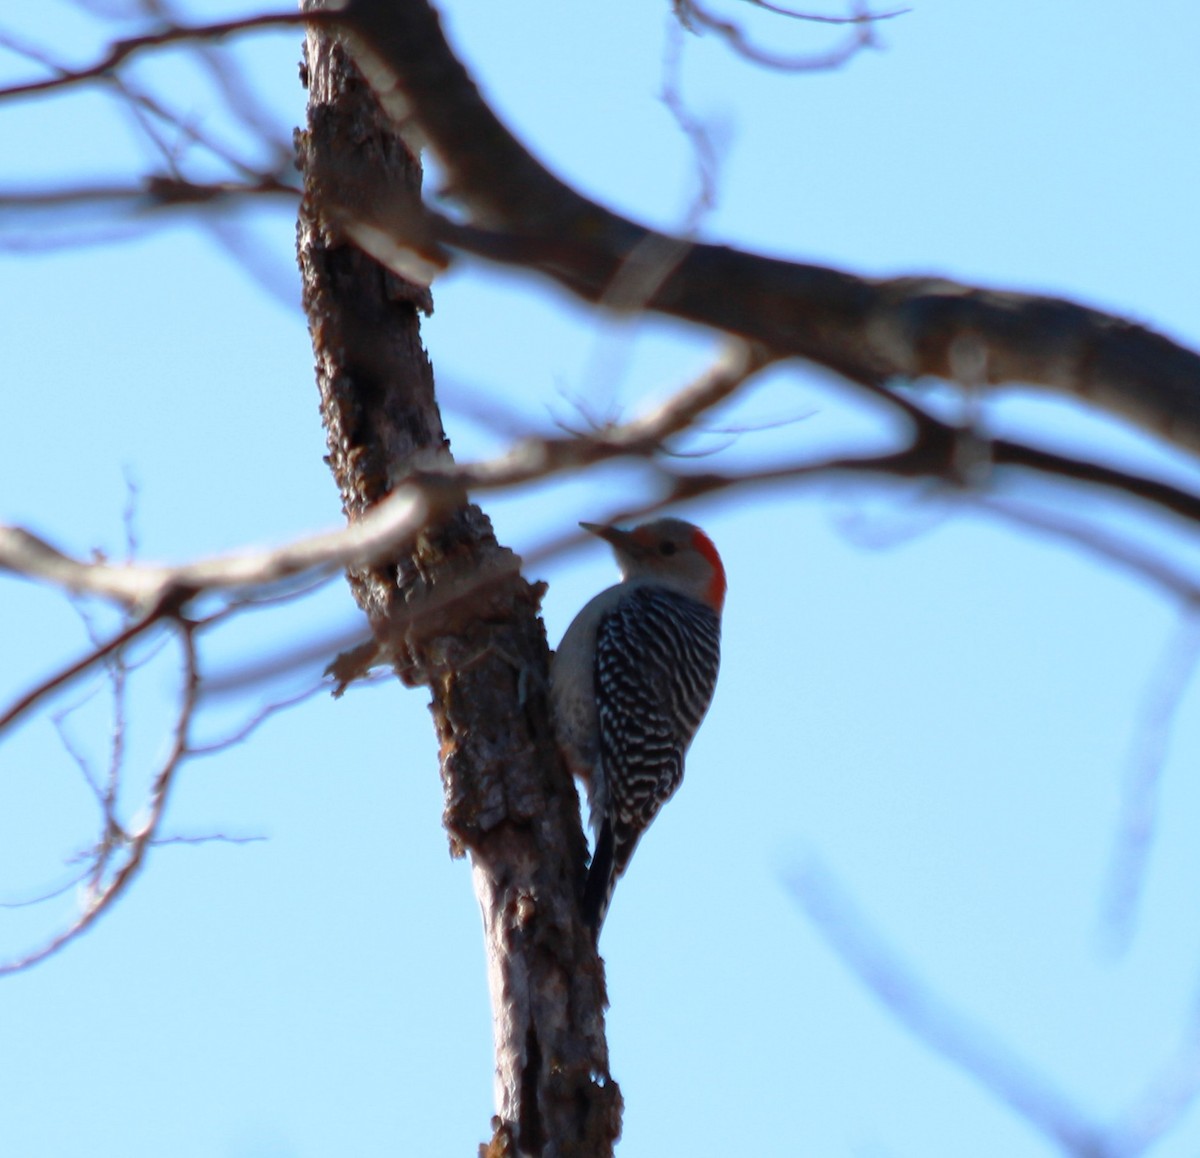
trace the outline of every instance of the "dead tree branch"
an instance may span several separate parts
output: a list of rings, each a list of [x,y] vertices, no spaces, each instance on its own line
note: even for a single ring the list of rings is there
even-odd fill
[[[176,775],[188,753],[190,731],[196,710],[200,678],[192,623],[174,616],[173,623],[183,656],[182,685],[177,716],[169,750],[153,780],[147,804],[146,816],[135,830],[129,831],[112,821],[107,826],[100,846],[96,851],[82,910],[74,922],[43,945],[20,957],[0,963],[0,976],[23,971],[57,953],[89,929],[125,891],[144,865],[147,853],[156,840]],[[120,860],[115,870],[108,868],[114,857]]]
[[[868,279],[830,268],[758,256],[725,247],[683,241],[650,230],[606,210],[562,183],[533,158],[492,112],[443,37],[437,15],[425,0],[351,0],[342,15],[354,54],[396,125],[421,134],[446,168],[448,190],[468,211],[465,225],[429,210],[411,195],[378,181],[353,195],[328,198],[351,218],[387,236],[431,270],[445,264],[452,249],[545,274],[586,300],[610,303],[611,288],[633,262],[643,267],[651,287],[644,307],[760,342],[776,355],[803,357],[865,387],[879,388],[893,379],[910,380],[929,375],[958,381],[964,364],[972,365],[972,384],[1026,383],[1081,398],[1190,450],[1200,449],[1200,355],[1142,326],[1063,299],[977,288],[934,277]]]
[[[843,17],[822,16],[790,10],[757,0],[751,0],[754,6],[774,14],[805,22],[851,27],[849,33],[840,44],[824,52],[801,55],[784,55],[764,49],[754,44],[743,28],[734,21],[717,15],[694,0],[674,0],[674,10],[679,21],[687,28],[711,31],[727,44],[734,53],[753,64],[780,72],[823,72],[840,68],[865,49],[874,46],[873,23],[903,14],[906,10],[872,13],[859,4],[854,15]]]
[[[670,454],[671,440],[689,431],[703,414],[734,397],[772,362],[764,349],[735,342],[709,370],[661,403],[621,424],[555,437],[523,437],[501,455],[475,463],[457,464],[444,457],[422,466],[423,456],[409,456],[413,472],[395,482],[392,491],[348,526],[269,549],[248,549],[176,566],[73,558],[23,528],[0,526],[0,569],[83,595],[100,597],[140,613],[135,623],[31,690],[0,717],[1,729],[154,626],[161,616],[203,594],[225,592],[238,596],[231,609],[268,597],[276,585],[287,580],[314,581],[343,569],[360,572],[412,545],[463,494],[507,490],[626,458],[651,465],[659,487],[649,500],[613,515],[644,515],[670,505],[737,489],[792,486],[831,477],[926,478],[957,488],[978,488],[978,482],[964,474],[963,444],[980,436],[941,421],[897,393],[887,391],[879,396],[902,415],[909,428],[907,441],[892,451],[812,457],[759,470],[692,470]],[[1150,504],[1162,511],[1200,524],[1200,497],[1160,480],[1005,439],[978,443],[992,479],[1006,471],[1029,472],[1044,478],[1088,485]],[[1018,520],[1133,569],[1168,590],[1187,596],[1196,585],[1187,575],[1138,556],[1094,529],[1027,509]],[[495,579],[486,569],[392,607],[389,621],[399,638],[425,617],[443,614],[453,605],[465,606]],[[527,562],[538,564],[569,544],[562,537],[530,555]],[[265,670],[274,671],[298,661],[291,654],[271,659]],[[984,507],[1003,516],[1004,508]]]
[[[962,1012],[953,1010],[934,994],[867,925],[846,896],[837,891],[826,873],[813,863],[791,875],[791,892],[822,936],[846,966],[899,1021],[931,1047],[980,1082],[1068,1154],[1082,1158],[1115,1158],[1117,1153],[1102,1129],[1090,1122],[1070,1100],[1030,1066]]]
[[[0,101],[32,98],[43,94],[104,80],[135,55],[179,44],[198,41],[219,41],[233,35],[240,35],[259,30],[307,24],[326,23],[335,18],[323,13],[278,12],[204,24],[171,24],[158,31],[116,41],[110,45],[107,52],[93,63],[73,68],[59,64],[54,67],[52,76],[0,87]]]

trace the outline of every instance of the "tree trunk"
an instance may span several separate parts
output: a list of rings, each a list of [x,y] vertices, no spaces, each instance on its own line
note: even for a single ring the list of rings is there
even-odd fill
[[[554,743],[546,692],[549,653],[538,612],[541,590],[522,579],[517,558],[497,544],[486,516],[461,493],[449,493],[402,556],[349,575],[355,597],[372,622],[376,655],[387,657],[405,682],[430,688],[445,795],[444,821],[454,855],[468,854],[483,917],[496,1048],[496,1107],[492,1140],[481,1153],[589,1157],[610,1154],[620,1128],[621,1094],[608,1075],[603,970],[578,911],[585,856],[577,794]],[[343,238],[323,211],[331,185],[366,167],[391,187],[419,192],[421,167],[335,38],[316,28],[309,32],[302,74],[309,89],[308,128],[296,137],[306,191],[298,226],[298,250],[330,462],[349,521],[360,517],[412,471],[450,455],[434,393],[433,371],[419,338],[419,312],[432,310],[428,292],[388,272]]]

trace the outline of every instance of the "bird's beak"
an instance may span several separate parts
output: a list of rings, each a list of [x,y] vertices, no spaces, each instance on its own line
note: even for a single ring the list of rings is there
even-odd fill
[[[629,549],[632,540],[630,532],[610,526],[585,522],[578,524],[585,530],[594,535],[605,540],[613,546],[617,548]]]

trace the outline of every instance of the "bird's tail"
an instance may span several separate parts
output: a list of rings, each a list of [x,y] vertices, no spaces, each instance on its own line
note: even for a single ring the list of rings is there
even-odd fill
[[[619,819],[605,818],[600,827],[584,890],[582,914],[597,941],[618,879],[624,875],[645,827],[635,828]]]
[[[599,933],[609,906],[617,878],[614,856],[614,836],[611,820],[605,818],[597,835],[595,850],[589,868],[583,896],[582,913],[585,922],[592,930],[594,939],[598,941]]]

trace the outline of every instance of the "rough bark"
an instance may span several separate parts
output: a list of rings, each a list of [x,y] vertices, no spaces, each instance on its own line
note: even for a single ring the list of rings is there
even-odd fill
[[[354,595],[370,619],[377,643],[405,681],[430,688],[445,796],[444,820],[454,854],[468,854],[483,917],[494,1018],[497,1111],[489,1155],[607,1156],[619,1132],[620,1094],[609,1078],[604,1028],[605,978],[577,909],[585,855],[576,791],[553,743],[546,694],[548,651],[538,609],[540,591],[521,578],[516,558],[496,542],[487,518],[463,493],[448,488],[424,529],[396,557],[350,574]],[[308,36],[303,74],[310,91],[308,128],[296,138],[306,190],[298,227],[298,249],[331,467],[349,520],[359,519],[413,472],[445,460],[450,453],[435,398],[432,368],[419,339],[419,311],[432,308],[427,292],[387,271],[342,237],[326,212],[329,183],[344,184],[346,172],[371,172],[379,183],[416,195],[421,180],[418,162],[335,38],[313,29]]]

